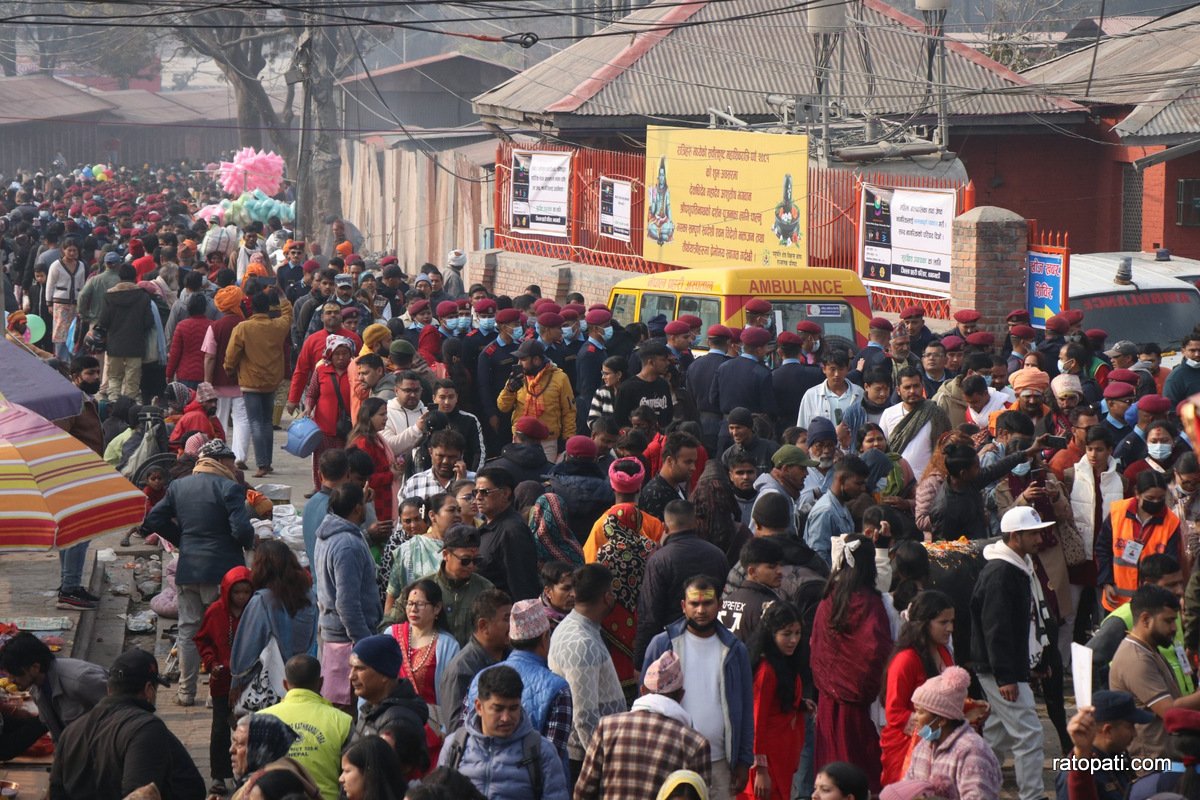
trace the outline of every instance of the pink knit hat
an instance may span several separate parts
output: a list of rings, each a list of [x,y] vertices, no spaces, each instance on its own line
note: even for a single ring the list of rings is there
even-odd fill
[[[510,618],[509,637],[511,641],[527,641],[536,639],[549,630],[550,626],[546,610],[540,599],[520,600],[512,606]]]
[[[950,666],[941,674],[928,680],[914,691],[912,697],[913,705],[950,720],[965,720],[964,706],[970,681],[969,673],[963,668],[956,666]]]
[[[683,687],[683,680],[681,664],[678,657],[669,649],[648,667],[643,682],[648,691],[658,694],[669,694]]]
[[[640,460],[635,458],[621,458],[613,462],[608,471],[609,480],[614,491],[623,494],[635,494],[641,490],[645,476],[645,469]],[[617,465],[630,465],[636,468],[636,474],[629,475],[622,471],[616,469]]]
[[[202,382],[197,385],[195,400],[202,403],[217,399],[217,395],[212,384],[208,382]]]

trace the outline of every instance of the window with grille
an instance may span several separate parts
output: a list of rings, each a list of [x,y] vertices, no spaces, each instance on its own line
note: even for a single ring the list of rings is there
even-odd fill
[[[1121,249],[1125,251],[1140,251],[1142,247],[1143,176],[1143,174],[1135,169],[1132,164],[1124,164],[1123,168],[1122,181],[1122,206]]]
[[[1179,179],[1177,186],[1177,225],[1188,227],[1200,227],[1200,179]]]

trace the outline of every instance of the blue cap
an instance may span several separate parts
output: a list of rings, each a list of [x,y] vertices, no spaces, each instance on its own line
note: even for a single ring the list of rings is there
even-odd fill
[[[363,664],[388,678],[398,678],[402,665],[403,657],[398,642],[390,635],[382,634],[369,636],[359,640],[353,648],[352,652]]]
[[[836,429],[832,421],[824,417],[815,417],[809,422],[807,440],[810,445],[822,442],[836,442],[837,438]]]
[[[104,264],[114,264],[119,263],[123,260],[120,254],[114,251],[111,251],[104,255]]]
[[[1124,720],[1137,724],[1147,724],[1155,719],[1155,714],[1148,710],[1138,708],[1134,696],[1128,692],[1113,690],[1101,690],[1093,693],[1092,700],[1095,720],[1099,723]]]

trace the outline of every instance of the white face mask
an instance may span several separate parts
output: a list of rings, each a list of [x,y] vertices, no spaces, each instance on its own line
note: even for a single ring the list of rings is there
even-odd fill
[[[1184,362],[1188,367],[1195,368],[1200,368],[1200,361],[1191,359],[1189,358],[1185,358]]]

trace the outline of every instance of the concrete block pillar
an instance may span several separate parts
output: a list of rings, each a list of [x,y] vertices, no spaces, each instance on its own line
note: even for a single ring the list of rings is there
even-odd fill
[[[957,217],[953,223],[953,239],[951,289],[951,312],[966,308],[974,308],[982,314],[981,328],[1000,335],[1005,329],[1004,320],[1009,311],[1025,306],[1026,261],[1028,241],[1028,225],[1025,219],[1011,210],[981,205]]]

